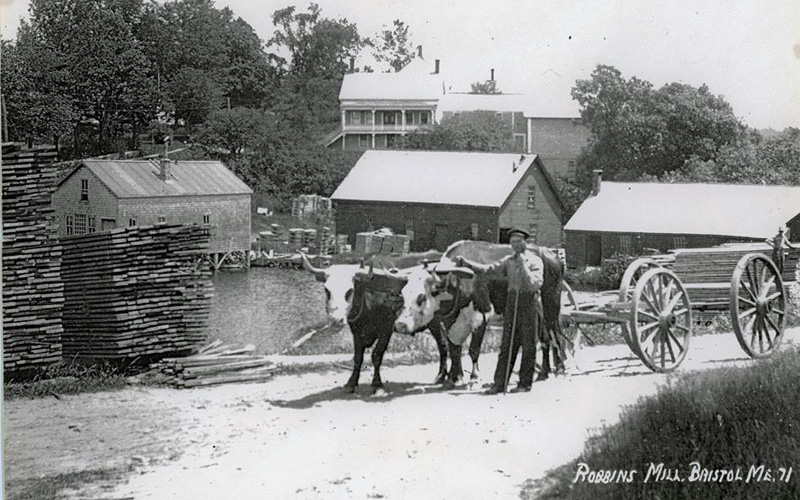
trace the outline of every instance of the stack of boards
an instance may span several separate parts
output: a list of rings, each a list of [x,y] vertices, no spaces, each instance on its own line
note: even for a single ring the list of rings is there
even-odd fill
[[[255,348],[251,345],[236,349],[224,345],[218,340],[200,349],[196,354],[184,357],[165,358],[151,366],[151,369],[158,371],[162,381],[176,387],[193,387],[206,386],[227,383],[261,381],[269,379],[273,374],[277,367],[265,357],[248,354],[253,352]]]
[[[208,248],[208,231],[202,226],[157,225],[123,228],[104,232],[62,238],[63,260],[61,272],[64,283],[63,338],[63,355],[68,357],[119,359],[186,351],[204,340],[213,291],[210,267],[200,263]]]
[[[56,218],[50,202],[56,179],[56,169],[53,163],[57,157],[57,151],[53,146],[17,151],[4,149],[2,163],[2,212],[3,226],[2,273],[4,370],[11,372],[50,364],[60,360],[62,353],[62,308],[64,297],[61,279],[61,248],[58,243]]]

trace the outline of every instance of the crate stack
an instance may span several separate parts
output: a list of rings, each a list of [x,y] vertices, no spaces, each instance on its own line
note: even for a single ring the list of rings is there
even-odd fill
[[[356,234],[355,248],[354,251],[360,254],[368,254],[374,252],[373,247],[373,242],[376,235],[371,232],[362,232]],[[380,248],[380,240],[378,240],[378,251]]]
[[[729,293],[734,270],[740,259],[745,255],[751,253],[761,253],[771,259],[772,248],[765,244],[730,244],[711,248],[693,249],[681,249],[676,251],[675,260],[671,267],[672,271],[677,274],[686,287],[692,303],[711,305],[727,306],[729,302]],[[794,282],[796,278],[796,273],[800,251],[792,250],[785,260],[782,276],[785,283]]]
[[[349,253],[352,249],[348,243],[348,239],[349,239],[347,234],[337,234],[335,237],[335,252],[340,254],[343,253]]]
[[[62,238],[63,254],[62,272],[65,299],[63,315],[63,352],[65,356],[94,359],[120,359],[185,351],[204,340],[213,289],[210,266],[201,263],[209,245],[208,231],[202,226],[157,225],[123,228],[105,232]]]
[[[330,255],[332,250],[331,239],[331,229],[328,227],[322,227],[319,232],[319,236],[317,246],[318,250],[321,255]]]
[[[61,248],[58,242],[56,217],[51,207],[50,201],[58,173],[54,165],[58,152],[53,146],[17,151],[9,150],[4,147],[2,162],[2,206],[3,228],[2,275],[4,370],[10,372],[48,365],[59,360],[62,354],[62,310],[64,299],[63,285],[61,281]]]
[[[393,239],[393,253],[399,253],[404,254],[409,253],[410,249],[410,236],[403,234],[396,234]]]
[[[305,229],[302,236],[302,247],[308,248],[309,252],[313,254],[317,253],[317,229]]]
[[[301,228],[289,228],[289,238],[288,242],[290,250],[298,250],[303,246],[305,234],[305,230]]]

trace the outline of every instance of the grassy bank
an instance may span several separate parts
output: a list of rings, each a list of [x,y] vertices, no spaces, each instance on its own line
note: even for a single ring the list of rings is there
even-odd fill
[[[12,376],[6,375],[4,383],[4,399],[9,400],[20,398],[36,398],[41,397],[104,391],[121,389],[127,385],[126,376],[133,371],[131,367],[105,362],[90,364],[81,363],[73,360],[63,360],[47,367]]]
[[[701,498],[705,500],[740,498],[798,498],[800,494],[800,413],[796,410],[800,395],[800,350],[790,348],[771,359],[742,368],[725,368],[702,373],[687,373],[672,381],[655,396],[644,398],[624,411],[618,424],[602,429],[590,436],[583,454],[575,461],[551,472],[544,480],[525,484],[521,498],[587,500],[610,499]],[[622,477],[623,482],[593,483],[580,464],[585,464],[590,471],[638,471],[632,476]],[[682,481],[657,481],[647,474],[660,464],[677,473]],[[713,470],[733,470],[733,480],[720,472],[715,478]],[[705,480],[698,475],[704,469],[712,474]],[[698,462],[703,469],[692,468],[692,462]]]

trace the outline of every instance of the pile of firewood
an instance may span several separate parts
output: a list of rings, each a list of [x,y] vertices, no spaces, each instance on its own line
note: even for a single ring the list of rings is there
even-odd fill
[[[208,231],[201,226],[156,225],[124,228],[98,233],[62,238],[63,252],[62,272],[65,300],[63,314],[63,352],[65,356],[87,358],[129,358],[186,351],[205,340],[205,332],[213,291],[210,268],[200,262],[208,247]]]
[[[3,223],[2,274],[4,370],[12,371],[50,364],[61,358],[63,287],[60,275],[62,250],[58,243],[56,219],[49,200],[55,187],[56,170],[53,164],[58,155],[54,147],[12,151],[3,146],[2,167],[2,215]]]
[[[266,357],[249,354],[256,348],[252,345],[248,345],[242,348],[231,348],[224,345],[218,340],[200,349],[196,354],[183,357],[164,358],[150,367],[160,375],[159,381],[178,387],[191,387],[206,386],[227,383],[261,381],[269,379],[277,368]]]

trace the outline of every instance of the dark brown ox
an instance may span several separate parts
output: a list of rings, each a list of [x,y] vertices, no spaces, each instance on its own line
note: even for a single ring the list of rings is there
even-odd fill
[[[504,311],[507,292],[507,280],[490,275],[472,274],[469,270],[457,267],[458,259],[462,257],[478,263],[486,264],[496,262],[512,252],[511,246],[477,241],[461,241],[449,246],[440,264],[430,271],[415,270],[404,277],[406,282],[402,290],[404,305],[395,324],[395,331],[402,333],[412,333],[427,325],[439,325],[447,337],[451,360],[450,379],[457,383],[461,376],[461,349],[466,337],[472,333],[469,354],[473,364],[471,378],[477,378],[479,353],[488,321],[493,314],[500,314]],[[551,337],[556,341],[553,352],[557,370],[563,370],[563,352],[559,319],[561,303],[561,288],[564,272],[563,262],[551,251],[541,247],[529,246],[544,262],[544,280],[541,291],[543,311],[543,320],[539,335],[542,342],[543,364],[539,379],[547,378],[551,371],[550,360]]]
[[[343,265],[334,265],[327,268],[315,268],[303,254],[304,267],[316,275],[318,280],[324,282],[329,321],[340,326],[346,321],[353,335],[354,349],[354,362],[352,374],[345,386],[347,392],[353,393],[357,386],[366,348],[374,346],[372,350],[373,373],[372,388],[376,394],[384,393],[380,370],[383,358],[393,332],[393,324],[403,303],[400,293],[404,281],[396,279],[393,271],[404,270],[418,265],[421,269],[424,262],[440,260],[441,253],[432,251],[426,253],[397,256],[375,256],[370,258],[367,264]],[[447,345],[440,331],[433,327],[431,331],[436,341],[440,356],[440,366],[436,381],[440,382],[445,379],[447,366]]]

